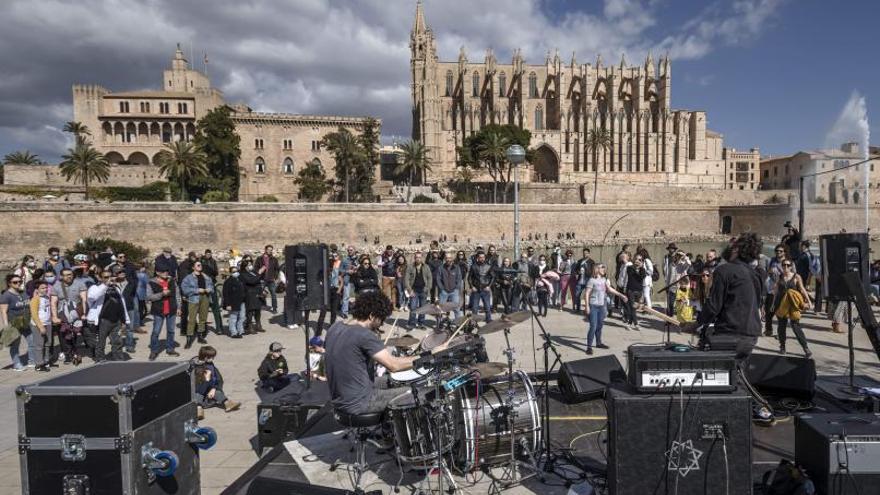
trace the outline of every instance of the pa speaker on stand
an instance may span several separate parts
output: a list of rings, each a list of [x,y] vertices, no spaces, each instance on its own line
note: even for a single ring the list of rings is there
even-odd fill
[[[287,287],[285,295],[285,318],[288,324],[301,320],[303,326],[305,338],[305,361],[308,387],[311,385],[311,373],[308,349],[309,336],[308,321],[308,312],[320,309],[328,304],[329,296],[326,280],[328,273],[328,249],[326,244],[298,244],[285,246],[284,251],[285,255],[284,272],[287,279]]]
[[[843,278],[844,274],[850,272],[858,273],[865,293],[869,291],[869,262],[868,239],[867,233],[845,233],[820,236],[820,245],[823,298],[835,302],[852,300],[850,293]]]

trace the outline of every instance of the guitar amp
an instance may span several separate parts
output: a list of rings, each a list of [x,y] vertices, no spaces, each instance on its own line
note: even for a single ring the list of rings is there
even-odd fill
[[[631,345],[628,350],[628,382],[640,393],[669,393],[680,392],[683,388],[685,392],[693,391],[730,393],[736,389],[736,362],[734,353],[723,351],[703,351],[680,345],[675,346],[655,345]]]

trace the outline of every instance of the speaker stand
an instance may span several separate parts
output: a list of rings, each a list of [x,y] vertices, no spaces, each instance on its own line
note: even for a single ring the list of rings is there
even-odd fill
[[[309,315],[310,311],[306,310],[300,310],[303,315],[303,325],[305,345],[304,349],[305,351],[306,379],[306,388],[310,389],[312,380],[310,363],[309,346],[309,329],[308,325],[309,321]]]
[[[841,391],[852,396],[860,396],[859,388],[855,382],[855,377],[854,368],[855,364],[854,347],[854,331],[855,327],[852,312],[852,303],[849,299],[846,301],[847,307],[847,316],[848,352],[849,366],[847,379],[848,379],[847,385],[840,388]]]

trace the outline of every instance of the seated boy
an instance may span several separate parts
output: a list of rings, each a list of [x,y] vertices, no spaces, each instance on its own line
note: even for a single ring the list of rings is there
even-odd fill
[[[269,352],[262,361],[258,371],[258,375],[261,382],[261,387],[271,392],[277,391],[287,386],[292,381],[288,375],[289,369],[285,358],[282,354],[284,348],[280,342],[274,342],[270,345]]]

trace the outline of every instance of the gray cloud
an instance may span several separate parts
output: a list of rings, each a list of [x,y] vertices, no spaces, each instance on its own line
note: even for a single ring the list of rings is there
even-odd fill
[[[410,128],[409,38],[415,2],[411,0],[278,0],[255,2],[228,0],[79,0],[75,3],[61,0],[8,0],[0,8],[4,24],[0,36],[0,154],[27,148],[54,162],[70,142],[58,129],[71,117],[71,84],[97,83],[115,91],[161,87],[161,70],[168,66],[176,41],[180,43],[196,68],[201,69],[203,53],[208,53],[210,78],[230,102],[242,101],[261,111],[379,116],[386,136],[406,136]],[[548,2],[540,0],[502,0],[480,3],[469,0],[426,0],[426,17],[435,34],[441,59],[456,59],[460,45],[468,46],[471,60],[481,60],[487,47],[493,47],[500,58],[508,59],[513,49],[520,46],[529,61],[542,61],[546,52],[559,47],[566,62],[575,49],[581,62],[592,60],[600,50],[611,63],[625,51],[630,62],[641,59],[649,49],[671,48],[677,58],[699,58],[710,52],[714,44],[735,44],[758,33],[777,8],[774,0],[756,0],[708,10],[681,27],[657,34],[657,9],[663,6],[656,1],[606,0],[604,9],[595,13],[571,12],[558,17],[547,15]]]

